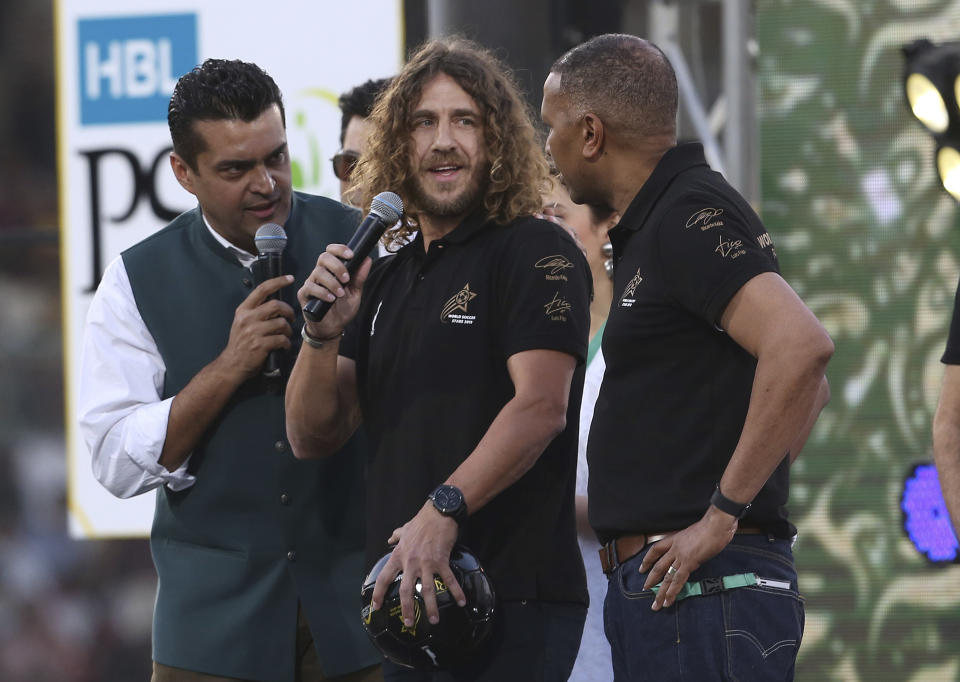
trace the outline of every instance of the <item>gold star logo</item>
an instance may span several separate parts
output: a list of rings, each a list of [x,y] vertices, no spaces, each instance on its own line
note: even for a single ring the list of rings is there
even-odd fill
[[[464,313],[468,313],[468,303],[472,300],[479,294],[470,290],[468,282],[461,290],[447,301],[444,306],[441,313],[441,321],[444,322],[448,321],[450,315],[456,311],[460,311]]]

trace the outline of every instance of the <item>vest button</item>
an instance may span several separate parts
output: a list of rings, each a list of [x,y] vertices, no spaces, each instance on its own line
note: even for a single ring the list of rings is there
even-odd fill
[[[296,557],[296,552],[292,550],[289,550],[286,556],[288,560],[292,562],[295,561]]]
[[[281,439],[275,442],[274,447],[276,451],[281,453],[287,450],[287,442]]]
[[[288,495],[284,493],[280,495],[280,503],[283,505],[288,505],[290,501],[290,499]]]
[[[244,277],[241,281],[243,285],[247,288],[252,288],[252,281],[250,278]]]

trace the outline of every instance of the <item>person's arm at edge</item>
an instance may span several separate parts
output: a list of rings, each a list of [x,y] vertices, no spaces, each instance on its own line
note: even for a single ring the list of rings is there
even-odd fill
[[[944,372],[941,391],[933,421],[933,455],[943,496],[950,514],[955,534],[960,538],[960,365],[947,365]]]
[[[746,418],[739,442],[719,482],[720,490],[728,499],[745,504],[752,501],[790,448],[794,446],[810,419],[821,391],[826,366],[834,350],[833,342],[819,321],[783,279],[775,273],[767,272],[753,277],[733,296],[721,316],[721,327],[742,347],[758,360]],[[670,566],[679,562],[678,571],[658,593],[653,604],[654,610],[670,605],[690,574],[729,543],[737,529],[737,520],[710,504],[702,519],[692,526],[653,546],[644,559],[641,571],[650,570],[644,588],[648,589],[662,580]]]

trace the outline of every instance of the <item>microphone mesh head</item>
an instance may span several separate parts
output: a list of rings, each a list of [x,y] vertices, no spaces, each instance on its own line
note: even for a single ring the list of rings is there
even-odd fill
[[[261,226],[256,232],[254,241],[259,254],[282,253],[286,247],[287,237],[283,227],[274,223],[268,223]]]
[[[403,214],[404,209],[402,200],[397,194],[388,191],[377,194],[372,200],[371,205],[370,212],[376,215],[382,219],[387,223],[392,224],[397,222]]]

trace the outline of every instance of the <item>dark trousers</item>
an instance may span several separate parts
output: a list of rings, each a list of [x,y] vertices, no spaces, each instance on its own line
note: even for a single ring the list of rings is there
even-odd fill
[[[778,585],[742,587],[704,596],[689,597],[657,612],[650,609],[655,593],[642,589],[647,575],[637,571],[647,550],[624,561],[610,576],[604,610],[605,630],[612,649],[615,682],[636,682],[650,680],[661,682],[713,682],[743,680],[754,682],[784,682],[793,679],[795,662],[802,636],[804,621],[803,601],[797,591],[797,576],[789,541],[769,538],[762,535],[738,535],[718,555],[702,564],[690,577],[690,581],[748,573],[775,581]]]
[[[379,664],[340,676],[325,676],[320,666],[319,658],[313,645],[313,637],[303,612],[299,609],[297,628],[297,653],[296,682],[383,682],[383,671]],[[247,682],[241,679],[207,674],[173,667],[154,662],[151,682]]]
[[[586,607],[581,604],[561,602],[523,601],[498,603],[494,629],[486,652],[481,652],[467,665],[440,672],[424,672],[403,667],[388,661],[384,663],[384,679],[389,682],[508,682],[516,680],[527,682],[566,682],[575,662],[586,616]]]

